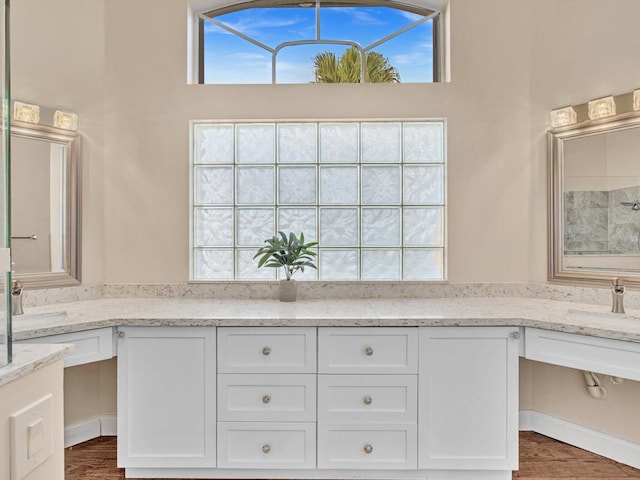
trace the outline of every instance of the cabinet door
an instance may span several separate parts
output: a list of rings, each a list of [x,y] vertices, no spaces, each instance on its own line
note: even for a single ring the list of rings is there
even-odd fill
[[[420,327],[419,384],[419,469],[431,469],[516,470],[518,462],[518,329],[505,327]]]
[[[216,456],[216,398],[215,329],[211,327],[119,327],[118,340],[118,467],[214,467]]]

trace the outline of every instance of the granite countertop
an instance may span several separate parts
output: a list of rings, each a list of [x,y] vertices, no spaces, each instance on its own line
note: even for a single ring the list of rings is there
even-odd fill
[[[640,310],[630,310],[624,315],[610,313],[610,306],[596,305],[544,299],[491,297],[487,298],[370,299],[302,300],[290,304],[272,300],[259,300],[175,298],[111,298],[81,301],[45,306],[25,308],[25,315],[13,317],[13,339],[18,340],[112,326],[524,326],[636,342],[640,342]]]
[[[73,351],[73,345],[59,344],[13,344],[13,359],[12,363],[4,367],[0,368],[0,386],[4,385],[12,381],[25,376],[50,364],[62,358],[68,353]]]

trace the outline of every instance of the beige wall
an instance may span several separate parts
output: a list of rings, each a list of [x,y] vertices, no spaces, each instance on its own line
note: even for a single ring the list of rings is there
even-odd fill
[[[25,476],[23,480],[64,480],[63,410],[63,392],[62,388],[63,374],[63,363],[61,359],[55,362],[5,385],[0,386],[0,478],[4,480],[10,479],[10,416],[47,395],[52,393],[52,401],[53,415],[52,419],[53,455]]]
[[[116,384],[117,366],[117,359],[112,359],[68,368],[64,369],[64,389],[65,393],[64,406],[64,424],[67,426],[82,422],[97,416],[106,415],[115,415],[117,411]]]
[[[635,33],[640,4],[637,0],[608,0],[581,0],[451,0],[451,84],[243,86],[186,85],[187,0],[22,0],[12,5],[13,31],[14,97],[47,105],[63,105],[79,112],[84,142],[84,223],[83,274],[85,282],[185,282],[188,278],[188,127],[189,119],[407,118],[446,117],[448,121],[448,235],[449,279],[453,282],[542,282],[546,280],[546,134],[550,109],[638,89],[640,36]],[[591,426],[595,414],[601,422],[593,426],[640,443],[637,433],[620,430],[640,398],[636,383],[620,389],[620,399],[605,417],[599,404],[584,403],[585,408],[573,409],[572,405],[583,402],[584,386],[567,382],[563,372],[546,377],[557,368],[533,364],[523,369],[523,402]],[[95,381],[88,370],[73,381]],[[549,392],[548,400],[540,399],[535,392]],[[70,411],[68,418],[80,418]]]

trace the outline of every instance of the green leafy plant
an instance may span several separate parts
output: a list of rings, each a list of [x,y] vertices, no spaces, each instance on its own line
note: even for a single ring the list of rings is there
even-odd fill
[[[293,274],[299,270],[303,272],[305,267],[317,269],[314,261],[317,253],[309,249],[319,244],[316,242],[305,243],[304,233],[300,233],[299,239],[292,231],[288,235],[280,230],[273,238],[265,240],[266,246],[261,247],[254,256],[254,260],[259,257],[258,268],[263,267],[284,268],[286,280],[290,280]]]

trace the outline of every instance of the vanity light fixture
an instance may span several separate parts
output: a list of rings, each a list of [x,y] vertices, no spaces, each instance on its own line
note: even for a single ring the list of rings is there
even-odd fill
[[[40,106],[14,101],[13,119],[16,120],[21,121],[29,123],[33,123],[37,124],[40,120]]]
[[[608,96],[588,102],[588,111],[589,119],[594,120],[608,117],[616,115],[616,105],[613,96]]]
[[[638,89],[634,91],[633,100],[633,110],[636,111],[640,111],[640,89]]]
[[[563,126],[575,124],[577,121],[577,115],[575,110],[570,106],[562,108],[556,109],[551,111],[551,124],[552,128],[562,127]]]
[[[78,129],[78,115],[74,113],[56,110],[54,114],[53,122],[53,126],[58,128],[75,131]]]

